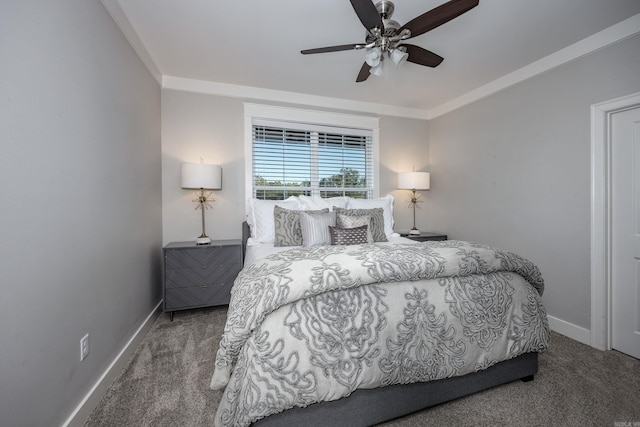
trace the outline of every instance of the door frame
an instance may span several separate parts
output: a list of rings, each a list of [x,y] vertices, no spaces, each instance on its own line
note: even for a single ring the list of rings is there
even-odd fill
[[[591,106],[591,346],[601,350],[610,350],[612,346],[612,273],[611,269],[612,235],[611,225],[612,203],[611,154],[612,138],[611,119],[613,114],[624,110],[640,107],[640,92],[596,104]]]

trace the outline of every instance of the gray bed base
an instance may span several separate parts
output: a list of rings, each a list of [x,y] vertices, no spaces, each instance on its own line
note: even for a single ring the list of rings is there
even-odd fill
[[[538,353],[526,353],[516,358],[501,362],[485,370],[458,377],[454,377],[430,382],[388,386],[374,389],[358,389],[348,397],[337,400],[313,404],[305,408],[294,408],[259,420],[252,426],[261,427],[273,426],[282,427],[317,427],[324,426],[347,427],[369,426],[396,418],[465,396],[517,380],[531,381],[538,368]]]
[[[349,396],[338,400],[313,404],[305,408],[294,408],[263,418],[252,425],[259,427],[316,427],[325,426],[346,427],[369,426],[396,418],[500,385],[518,380],[531,381],[538,369],[538,353],[526,353],[516,358],[500,362],[485,370],[461,376],[423,383],[390,386],[372,389],[358,389]],[[243,261],[250,228],[245,221],[242,227],[242,247]]]

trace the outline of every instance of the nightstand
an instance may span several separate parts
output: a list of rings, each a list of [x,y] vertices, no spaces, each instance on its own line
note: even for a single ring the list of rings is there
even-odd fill
[[[230,298],[230,291],[237,275],[242,267],[241,240],[216,240],[207,245],[196,245],[194,241],[184,242],[171,242],[163,248],[164,271],[163,282],[164,312],[169,312],[172,321],[174,311],[204,307],[229,304]]]
[[[437,232],[422,232],[418,235],[411,235],[406,232],[402,232],[400,236],[405,237],[415,241],[438,241],[447,240],[447,235]]]

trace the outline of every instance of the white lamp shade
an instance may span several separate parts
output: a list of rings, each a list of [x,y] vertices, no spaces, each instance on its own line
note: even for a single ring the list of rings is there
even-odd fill
[[[187,189],[221,189],[221,166],[202,163],[183,163],[181,167],[181,187]]]
[[[426,172],[406,172],[404,173],[398,173],[398,178],[397,189],[422,190],[430,190],[430,173]]]

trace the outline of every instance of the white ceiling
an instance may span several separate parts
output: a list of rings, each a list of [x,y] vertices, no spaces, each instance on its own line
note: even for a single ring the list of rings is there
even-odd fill
[[[299,54],[302,49],[364,42],[365,31],[348,0],[245,0],[241,1],[199,0],[102,0],[112,13],[114,2],[119,5],[139,41],[161,75],[357,101],[410,109],[431,110],[606,29],[640,12],[640,0],[480,0],[480,5],[452,21],[409,41],[445,57],[444,62],[435,69],[408,63],[397,69],[387,60],[383,77],[370,76],[366,82],[354,83],[363,61],[364,51],[348,51],[310,55]],[[401,24],[445,2],[441,0],[395,0],[394,19]]]

